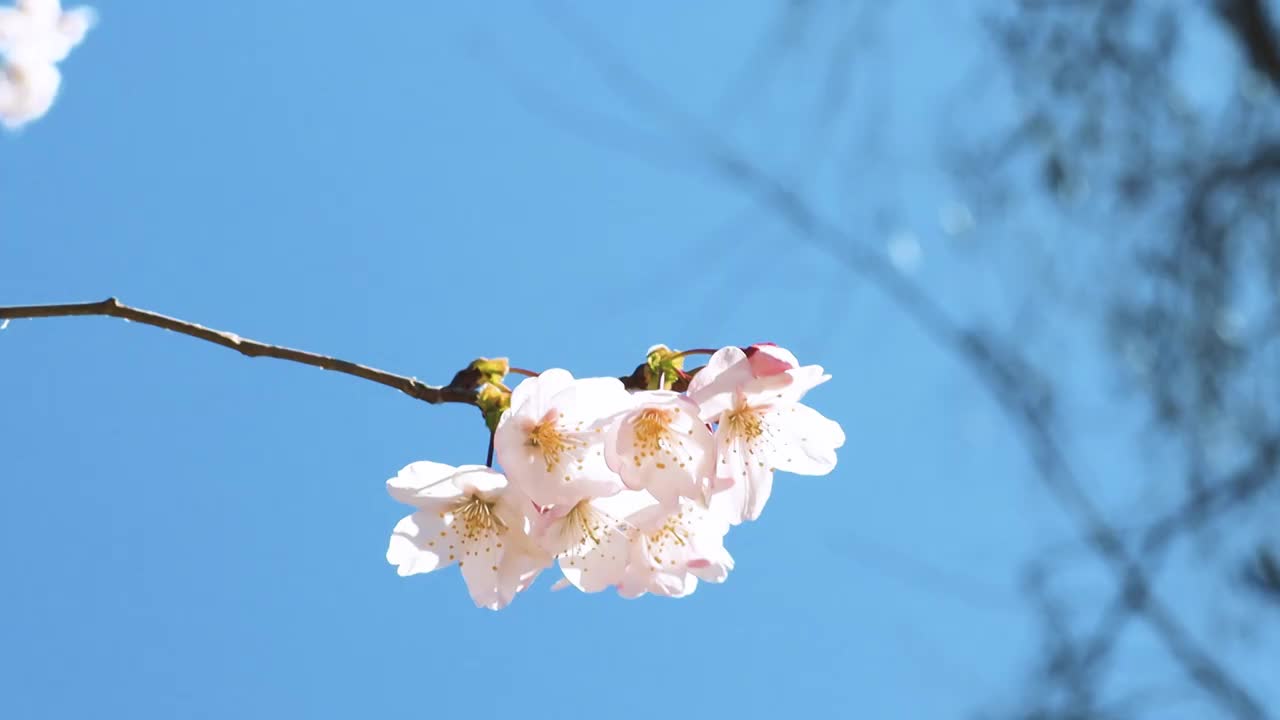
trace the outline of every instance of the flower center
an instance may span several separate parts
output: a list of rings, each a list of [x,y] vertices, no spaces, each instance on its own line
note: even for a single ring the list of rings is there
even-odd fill
[[[634,424],[636,455],[635,460],[638,465],[641,457],[646,455],[653,456],[662,448],[662,442],[669,438],[673,412],[657,408],[647,408],[641,411]]]
[[[589,500],[582,500],[567,515],[565,521],[565,531],[573,535],[573,541],[574,545],[582,543],[589,539],[596,544],[600,544],[604,528],[599,514],[591,505]]]
[[[495,512],[495,502],[487,501],[476,495],[471,495],[460,500],[458,504],[453,511],[456,531],[464,541],[475,541],[494,533],[503,533],[508,529],[505,523]]]
[[[683,522],[685,512],[682,510],[666,519],[664,525],[648,536],[648,542],[651,555],[656,564],[661,565],[663,561],[662,555],[668,555],[667,564],[675,564],[675,559],[671,558],[670,554],[679,553],[678,548],[687,546],[689,538],[689,529]]]
[[[549,412],[547,417],[532,426],[528,434],[528,445],[541,450],[547,472],[551,472],[561,461],[565,453],[582,444],[582,441],[574,438],[562,430],[558,423],[559,415]]]
[[[744,406],[732,410],[726,413],[722,421],[728,426],[731,436],[750,441],[754,440],[763,435],[765,429],[762,415],[759,411],[748,406]]]

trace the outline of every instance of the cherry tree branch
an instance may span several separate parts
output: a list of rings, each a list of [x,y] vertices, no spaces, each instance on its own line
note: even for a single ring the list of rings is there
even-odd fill
[[[350,375],[396,389],[414,398],[431,404],[454,403],[473,405],[477,403],[474,383],[469,384],[463,373],[459,373],[448,385],[441,387],[427,385],[414,378],[395,374],[375,368],[332,357],[243,338],[234,333],[212,329],[193,323],[125,305],[113,297],[99,302],[0,307],[0,322],[7,324],[8,320],[84,316],[107,316],[161,328],[228,348],[250,357],[266,357],[284,360]]]

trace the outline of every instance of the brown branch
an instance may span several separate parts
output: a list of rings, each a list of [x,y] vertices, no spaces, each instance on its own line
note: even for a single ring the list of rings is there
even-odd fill
[[[0,307],[0,320],[82,316],[108,316],[165,329],[229,348],[249,357],[266,357],[289,361],[350,375],[394,388],[414,398],[431,404],[450,403],[476,405],[476,388],[460,381],[461,374],[445,387],[430,386],[415,379],[344,360],[290,348],[268,344],[244,338],[230,332],[215,330],[196,324],[122,304],[115,297],[98,302],[44,305]]]

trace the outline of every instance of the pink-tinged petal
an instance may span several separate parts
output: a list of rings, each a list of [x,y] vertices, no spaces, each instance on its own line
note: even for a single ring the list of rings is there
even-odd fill
[[[824,373],[822,366],[810,365],[777,374],[754,379],[743,386],[742,391],[747,403],[754,407],[781,407],[798,403],[808,391],[830,380],[831,376]]]
[[[562,577],[562,578],[556,581],[551,587],[551,591],[558,592],[574,586],[567,579]]]
[[[799,367],[799,361],[790,351],[770,343],[759,343],[748,347],[745,352],[749,362],[754,377],[764,377],[779,374]]]
[[[657,574],[650,588],[652,594],[675,598],[685,597],[691,594],[696,590],[698,583],[698,578],[690,574],[677,575],[667,574]]]
[[[460,543],[452,528],[440,517],[440,513],[421,511],[401,519],[393,530],[387,553],[388,563],[397,566],[399,576],[405,576],[430,572],[453,563],[461,553],[459,549]]]
[[[697,565],[690,564],[690,569],[693,575],[705,581],[713,583],[721,583],[726,580],[733,565],[728,565],[718,562],[713,563],[709,561],[700,559]]]
[[[774,440],[773,464],[776,469],[803,475],[824,475],[830,473],[837,464],[836,450],[845,444],[845,434],[839,424],[825,417],[802,403],[770,412],[764,419],[773,432]]]
[[[629,600],[636,599],[648,593],[647,590],[642,586],[618,585],[616,588],[620,597]]]
[[[394,477],[386,481],[388,493],[395,499],[401,503],[418,506],[429,504],[431,500],[441,500],[459,496],[460,492],[457,486],[450,481],[459,469],[449,465],[427,461],[419,461],[406,466]]]
[[[696,536],[698,541],[692,551],[696,556],[687,564],[691,572],[704,581],[715,583],[721,583],[726,580],[730,572],[734,567],[734,560],[723,545],[724,534],[715,534],[715,530],[707,529]]]
[[[690,383],[687,392],[688,396],[700,407],[700,418],[707,422],[714,422],[720,414],[731,407],[734,393],[753,378],[750,365],[745,353],[738,347],[724,347],[710,357],[705,367],[699,370]]]

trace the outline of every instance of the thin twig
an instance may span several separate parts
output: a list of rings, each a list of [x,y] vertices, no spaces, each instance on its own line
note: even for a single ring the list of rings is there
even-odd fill
[[[98,302],[0,307],[0,321],[20,319],[84,316],[107,316],[158,327],[229,348],[249,357],[267,357],[285,360],[350,375],[394,388],[416,399],[432,404],[449,403],[476,405],[476,388],[454,385],[439,387],[425,384],[414,378],[398,375],[367,366],[336,358],[247,339],[230,332],[215,330],[196,324],[122,304],[114,297]]]

